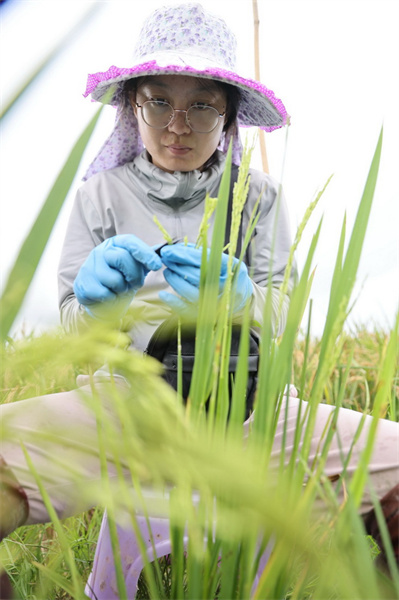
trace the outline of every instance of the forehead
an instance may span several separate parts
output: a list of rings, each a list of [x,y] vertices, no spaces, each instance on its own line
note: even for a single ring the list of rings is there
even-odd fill
[[[218,98],[225,98],[224,90],[218,85],[218,83],[210,79],[204,79],[196,77],[181,75],[164,75],[160,76],[152,76],[146,77],[143,81],[138,84],[137,90],[145,90],[145,88],[156,89],[170,93],[183,93],[189,95],[202,94],[207,93],[211,96]]]

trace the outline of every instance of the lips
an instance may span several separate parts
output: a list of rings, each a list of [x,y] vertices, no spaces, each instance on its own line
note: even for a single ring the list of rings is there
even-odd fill
[[[190,147],[183,145],[172,144],[172,145],[167,146],[168,149],[172,154],[177,155],[182,155],[186,154],[192,150]]]

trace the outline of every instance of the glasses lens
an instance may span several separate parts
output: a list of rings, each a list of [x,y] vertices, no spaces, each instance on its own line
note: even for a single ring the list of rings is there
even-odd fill
[[[213,107],[207,106],[193,106],[188,109],[187,114],[187,120],[192,130],[198,132],[203,133],[207,133],[212,131],[217,125],[219,118],[219,114],[217,110]]]
[[[165,102],[161,101],[145,101],[142,106],[142,115],[145,122],[150,126],[154,128],[161,129],[167,127],[173,117],[173,110],[172,106]]]

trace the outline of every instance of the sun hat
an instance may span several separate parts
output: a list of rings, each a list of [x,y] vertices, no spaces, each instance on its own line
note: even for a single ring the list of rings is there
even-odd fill
[[[211,79],[227,83],[239,88],[241,98],[237,118],[238,126],[256,126],[266,131],[272,131],[287,124],[289,120],[284,104],[276,97],[272,91],[259,82],[239,75],[235,71],[236,41],[235,36],[222,19],[205,11],[199,3],[187,3],[176,6],[168,6],[157,9],[144,22],[135,48],[132,67],[126,68],[110,67],[107,71],[89,74],[84,96],[91,95],[93,100],[118,106],[114,130],[91,165],[85,179],[99,171],[129,162],[143,149],[136,119],[131,108],[124,105],[123,98],[124,83],[130,79],[145,76],[179,74]],[[240,146],[237,126],[235,135],[235,162],[239,162]],[[228,132],[221,141],[220,149],[225,150],[232,132]]]

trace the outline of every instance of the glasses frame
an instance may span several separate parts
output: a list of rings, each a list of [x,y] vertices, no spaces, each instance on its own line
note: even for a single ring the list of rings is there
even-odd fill
[[[144,122],[150,127],[154,129],[159,130],[165,129],[171,125],[174,121],[176,117],[175,113],[180,112],[185,113],[185,123],[193,132],[198,133],[210,133],[219,125],[217,120],[214,127],[208,131],[199,131],[193,128],[188,119],[187,114],[191,108],[195,108],[195,106],[192,106],[187,109],[175,109],[170,103],[163,101],[146,100],[141,104],[134,102],[136,107],[142,109],[145,104],[157,102],[169,106],[172,110],[172,114],[170,119],[168,123],[161,127],[156,127],[147,122],[142,111],[142,117]],[[226,113],[219,113],[217,109],[213,106],[207,105],[207,108],[210,108],[216,112],[219,119],[225,117]]]

